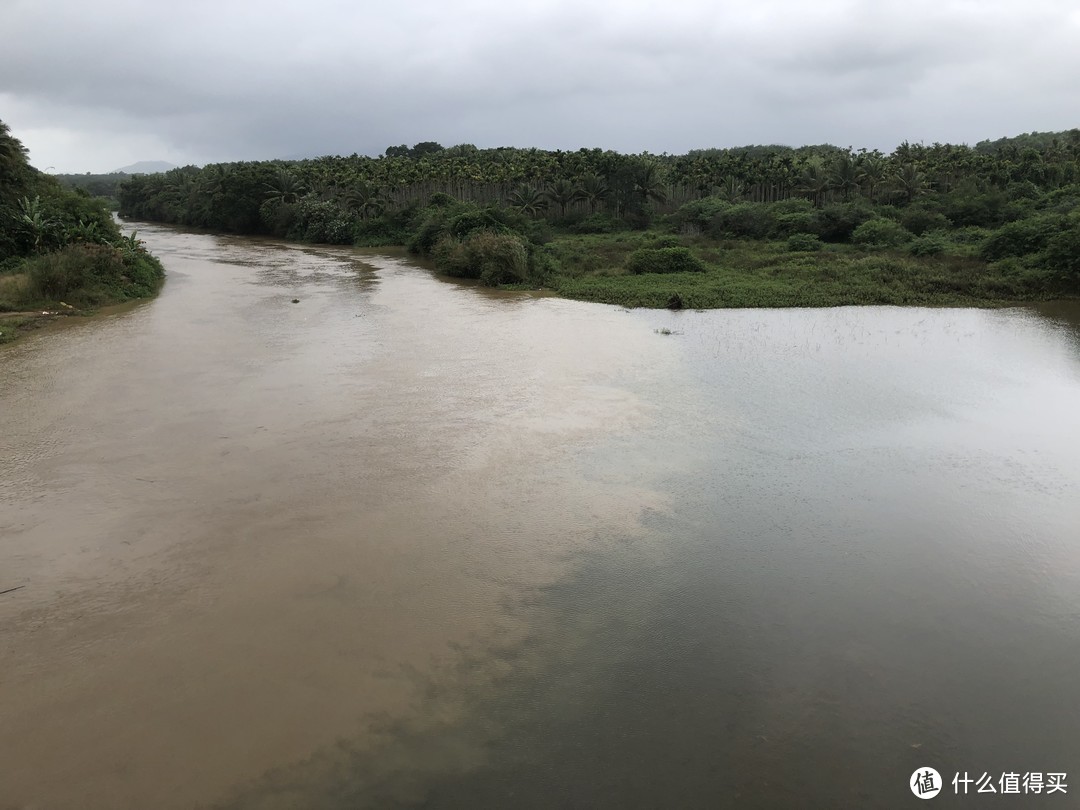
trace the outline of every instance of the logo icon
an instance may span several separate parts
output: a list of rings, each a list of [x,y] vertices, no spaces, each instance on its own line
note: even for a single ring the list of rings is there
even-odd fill
[[[941,790],[943,786],[940,774],[934,768],[920,767],[910,776],[909,785],[913,794],[920,799],[929,799],[935,797]]]

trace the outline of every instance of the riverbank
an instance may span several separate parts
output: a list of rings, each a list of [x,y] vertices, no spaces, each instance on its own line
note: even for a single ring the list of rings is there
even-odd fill
[[[164,280],[164,267],[133,237],[123,237],[121,248],[99,244],[74,244],[54,252],[27,258],[0,276],[0,345],[12,342],[27,332],[37,329],[59,318],[93,314],[101,308],[156,296]]]
[[[792,249],[791,241],[721,240],[648,232],[556,237],[547,245],[557,267],[548,284],[561,297],[634,307],[714,309],[726,308],[825,307],[854,305],[949,306],[996,307],[1028,302],[1080,298],[1080,292],[1051,284],[1042,275],[1030,273],[1006,263],[990,264],[974,256],[959,253],[919,256],[897,250],[873,250],[851,245],[808,241],[806,249]],[[682,257],[690,268],[677,272],[635,272],[643,258],[661,259],[665,256]]]

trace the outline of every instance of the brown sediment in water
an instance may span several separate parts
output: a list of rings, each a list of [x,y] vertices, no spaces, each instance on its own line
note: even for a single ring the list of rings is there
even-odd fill
[[[171,274],[161,299],[108,318],[79,319],[29,336],[0,355],[0,591],[0,642],[0,806],[135,808],[553,807],[898,806],[915,767],[1067,770],[1078,749],[1076,526],[1079,522],[1080,315],[1074,305],[995,311],[881,308],[691,312],[630,311],[441,282],[395,253],[300,247],[142,227]]]
[[[416,715],[423,691],[467,649],[514,644],[530,632],[512,606],[530,592],[556,579],[576,550],[596,542],[598,529],[631,534],[641,505],[656,496],[627,485],[593,498],[573,473],[575,448],[605,433],[627,431],[650,416],[647,407],[606,379],[615,355],[536,354],[534,341],[558,341],[559,315],[535,310],[493,312],[473,291],[454,291],[391,260],[383,272],[401,274],[383,290],[346,255],[165,233],[159,251],[172,277],[161,300],[75,330],[34,336],[4,355],[2,469],[4,585],[25,586],[0,600],[4,666],[0,705],[0,798],[40,807],[183,807],[219,800],[237,786],[345,737],[362,742],[371,726]],[[468,673],[473,685],[500,675],[498,662]],[[299,290],[307,307],[288,306]]]

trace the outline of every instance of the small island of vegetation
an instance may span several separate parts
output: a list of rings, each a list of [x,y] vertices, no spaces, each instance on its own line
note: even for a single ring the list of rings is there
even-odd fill
[[[400,245],[433,260],[439,272],[505,288],[549,288],[566,297],[632,306],[705,308],[869,304],[924,305],[988,305],[1080,296],[1080,129],[1062,133],[1038,133],[970,146],[902,144],[890,154],[825,145],[796,148],[773,146],[698,150],[682,156],[506,148],[480,149],[468,144],[445,148],[434,142],[388,148],[384,155],[217,164],[129,178],[119,188],[120,215],[234,233],[269,235],[297,241],[367,246]]]
[[[27,150],[0,120],[0,243],[0,343],[12,341],[19,333],[57,315],[83,313],[98,307],[155,295],[165,274],[159,262],[145,250],[135,235],[123,236],[104,203],[83,191],[71,190],[27,164]]]

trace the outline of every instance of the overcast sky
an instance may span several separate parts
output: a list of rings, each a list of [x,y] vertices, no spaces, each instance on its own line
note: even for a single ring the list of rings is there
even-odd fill
[[[582,146],[678,153],[694,148],[762,143],[832,143],[890,150],[902,140],[968,143],[1035,130],[1059,130],[1080,126],[1080,5],[1074,0],[648,0],[547,0],[384,0],[380,2],[196,0],[172,3],[147,0],[4,0],[0,5],[0,117],[29,148],[34,166],[58,172],[107,171],[140,160],[167,160],[177,164],[333,154],[380,154],[387,145],[423,141],[575,149]]]

